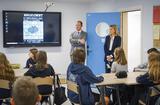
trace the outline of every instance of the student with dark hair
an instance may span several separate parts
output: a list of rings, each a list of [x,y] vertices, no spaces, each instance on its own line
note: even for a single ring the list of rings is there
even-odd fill
[[[47,62],[47,53],[44,51],[38,51],[38,53],[36,55],[36,61],[37,63],[31,67],[29,69],[24,75],[26,76],[30,76],[34,78],[37,77],[41,77],[54,76],[55,74],[53,67],[49,64]],[[40,86],[38,87],[40,94],[47,94],[51,93],[52,89],[52,87],[47,85],[43,85],[45,86]],[[48,96],[47,98],[43,98],[42,96],[42,101],[47,100]]]
[[[136,67],[135,68],[135,69],[139,68],[140,69],[146,69],[148,65],[148,62],[144,62],[146,63],[141,64]],[[148,55],[153,52],[158,53],[160,52],[155,48],[151,48],[147,50],[147,53]]]
[[[15,79],[15,75],[13,70],[5,54],[0,52],[0,79],[5,80],[7,80],[11,83],[9,84],[13,84],[13,83]],[[0,99],[1,99],[2,98],[7,98],[11,96],[11,89],[1,89],[0,87]],[[1,105],[2,101],[0,100],[0,101],[0,105]]]
[[[36,48],[33,48],[29,50],[29,59],[27,60],[25,68],[29,68],[33,66],[35,63],[36,65],[36,55],[38,51]]]
[[[93,93],[92,93],[90,85],[94,83],[98,83],[103,81],[103,77],[102,76],[96,77],[92,72],[90,68],[84,65],[85,59],[85,51],[82,49],[78,49],[80,48],[73,50],[73,61],[69,66],[67,72],[67,80],[69,80],[77,83],[80,87],[81,91],[80,91],[82,102],[83,105],[94,105],[95,103],[95,99]],[[79,103],[79,95],[69,90],[68,91],[68,96],[70,100],[76,103]]]
[[[31,77],[21,77],[17,79],[16,80],[13,86],[12,93],[11,105],[36,105],[36,103],[40,101],[40,98],[37,86],[36,85],[33,81]]]

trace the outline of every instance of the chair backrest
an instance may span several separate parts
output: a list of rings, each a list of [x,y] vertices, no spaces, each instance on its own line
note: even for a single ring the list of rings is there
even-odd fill
[[[146,99],[146,105],[150,105],[150,97],[155,96],[160,94],[160,84],[150,87],[149,88],[148,93]]]
[[[77,94],[79,94],[79,86],[74,82],[67,80],[67,89],[76,93]]]
[[[53,78],[48,76],[49,77],[37,77],[32,80],[36,83],[37,86],[42,85],[51,85],[52,86],[54,82],[53,83]]]
[[[74,92],[79,95],[79,104],[82,105],[82,101],[81,97],[82,97],[80,93],[80,89],[79,85],[76,85],[78,84],[69,80],[67,80],[67,89],[73,92]]]
[[[11,83],[7,80],[4,80],[0,79],[0,88],[5,89],[10,89],[10,85],[8,84]]]
[[[156,85],[152,87],[150,87],[151,94],[149,95],[151,96],[155,96],[159,94],[160,94],[160,85]]]

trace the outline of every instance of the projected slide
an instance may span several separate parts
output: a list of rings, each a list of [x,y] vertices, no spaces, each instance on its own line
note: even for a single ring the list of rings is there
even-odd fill
[[[42,37],[44,36],[43,33],[44,33],[43,26],[43,14],[24,14],[23,21],[23,40],[26,42],[33,43],[37,43],[42,42],[44,38]]]

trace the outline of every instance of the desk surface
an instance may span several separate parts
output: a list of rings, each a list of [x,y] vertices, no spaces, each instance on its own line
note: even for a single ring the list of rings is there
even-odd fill
[[[127,78],[119,79],[115,76],[115,73],[110,73],[102,74],[103,78],[104,76],[104,81],[95,85],[99,86],[108,85],[124,84],[129,85],[133,85],[138,84],[136,81],[136,77],[140,75],[142,75],[146,72],[131,72],[127,73],[128,75],[128,77]]]
[[[148,70],[148,68],[143,69],[137,68],[135,68],[134,71],[137,72],[147,72]]]
[[[20,77],[25,75],[23,74],[29,70],[27,69],[13,69],[15,74],[15,77]]]

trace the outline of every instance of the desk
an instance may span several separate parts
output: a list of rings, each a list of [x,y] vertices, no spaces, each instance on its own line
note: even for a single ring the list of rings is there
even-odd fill
[[[23,74],[29,70],[27,69],[13,69],[15,74],[15,77],[20,77],[25,75]]]
[[[148,70],[148,68],[142,69],[138,68],[134,68],[134,72],[147,72]]]
[[[120,84],[131,85],[135,85],[139,84],[136,82],[136,78],[137,76],[145,74],[147,72],[128,72],[130,73],[126,73],[128,74],[127,78],[119,79],[115,76],[115,73],[110,73],[102,74],[103,78],[104,76],[104,81],[100,83],[97,83],[96,86],[99,87],[100,87],[100,91],[102,99],[102,101],[103,105],[105,105],[105,101],[104,98],[105,92],[104,94],[105,90],[104,91],[105,87],[105,86],[116,85]],[[119,105],[121,105],[120,99],[119,96],[119,89],[118,88],[116,89],[117,97]]]

